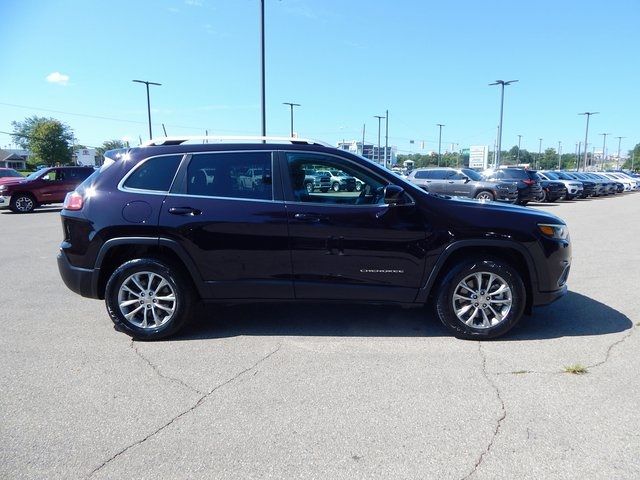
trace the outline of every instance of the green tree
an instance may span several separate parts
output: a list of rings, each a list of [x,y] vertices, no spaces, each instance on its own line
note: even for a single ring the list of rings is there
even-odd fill
[[[115,139],[114,139],[104,141],[102,145],[96,149],[99,155],[104,155],[105,152],[109,150],[123,148],[127,147],[124,141]]]
[[[635,145],[634,149],[628,152],[628,157],[624,164],[622,168],[628,169],[632,169],[636,171],[640,171],[640,143]]]
[[[32,116],[21,122],[12,121],[13,132],[12,136],[15,143],[30,151],[29,163],[33,165],[43,163],[50,165],[59,163],[64,164],[70,163],[72,158],[72,147],[74,140],[74,134],[70,127],[55,119],[51,118]]]

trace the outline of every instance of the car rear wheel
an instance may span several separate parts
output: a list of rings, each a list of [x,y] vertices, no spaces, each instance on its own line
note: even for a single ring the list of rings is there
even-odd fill
[[[486,191],[481,191],[474,197],[479,200],[491,201],[495,200],[495,198],[492,192]]]
[[[478,259],[469,261],[462,261],[453,267],[444,279],[437,294],[436,305],[437,314],[442,323],[458,338],[479,340],[495,338],[502,335],[515,326],[523,314],[526,297],[524,284],[518,271],[502,260],[492,259]]]
[[[358,193],[359,192],[362,190],[362,183],[356,183],[355,189]]]
[[[114,271],[106,285],[105,300],[108,312],[115,325],[121,330],[138,340],[154,340],[164,338],[177,332],[188,321],[195,297],[189,283],[178,270],[156,259],[150,258],[142,258],[126,262]]]
[[[35,199],[32,195],[28,194],[19,194],[11,198],[10,209],[15,213],[30,213],[36,208],[37,204]]]
[[[309,194],[314,192],[314,186],[312,182],[307,182],[305,185],[306,189]]]
[[[334,182],[332,185],[332,190],[335,192],[339,192],[340,190],[340,184],[338,182]]]

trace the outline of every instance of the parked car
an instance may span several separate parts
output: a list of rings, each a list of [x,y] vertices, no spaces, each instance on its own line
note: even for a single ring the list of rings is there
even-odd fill
[[[593,197],[598,197],[607,194],[607,188],[605,183],[603,180],[596,177],[595,178],[590,176],[585,172],[572,172],[571,175],[581,180],[594,182],[594,190]]]
[[[559,171],[552,171],[558,178],[562,180],[575,181],[582,185],[582,190],[577,196],[583,199],[594,195],[596,188],[595,182],[591,180],[580,179],[572,174],[575,172]]]
[[[105,299],[109,315],[118,328],[136,338],[151,340],[174,334],[191,318],[191,312],[198,298],[214,302],[315,301],[392,303],[412,306],[435,305],[439,320],[458,338],[492,339],[509,331],[531,307],[548,304],[566,293],[572,248],[566,223],[550,213],[494,202],[480,202],[429,194],[371,161],[345,151],[297,138],[284,145],[258,136],[254,143],[199,143],[204,139],[156,140],[126,152],[106,153],[104,165],[66,198],[61,215],[64,236],[58,257],[59,272],[67,287],[82,296]],[[303,184],[312,165],[339,170],[365,182],[361,192],[309,193]],[[232,172],[252,168],[272,172],[272,182],[259,184],[253,189],[239,189]],[[201,173],[205,169],[214,171],[213,180]]]
[[[606,172],[612,175],[616,178],[625,181],[629,181],[631,185],[631,190],[634,191],[640,190],[640,178],[635,177],[624,172],[616,171]]]
[[[561,182],[541,179],[540,183],[542,190],[540,195],[537,200],[539,202],[554,202],[566,196],[567,192],[565,185]]]
[[[516,203],[520,205],[525,205],[531,201],[537,201],[542,194],[542,188],[540,184],[540,179],[535,172],[523,168],[511,167],[504,167],[497,169],[491,169],[483,172],[483,177],[485,180],[506,182],[511,182],[516,184],[518,189],[518,197]]]
[[[0,185],[6,183],[11,183],[15,181],[14,179],[20,179],[25,178],[19,172],[14,169],[10,168],[0,168]]]
[[[604,187],[604,191],[606,195],[614,194],[618,193],[618,187],[617,182],[612,181],[611,179],[594,172],[588,172],[584,174],[591,178],[597,179],[603,182]]]
[[[77,186],[95,171],[90,167],[55,167],[40,169],[26,177],[15,178],[0,185],[0,208],[9,208],[16,213],[28,213],[42,205],[63,202],[67,193],[73,191]]]
[[[439,168],[421,168],[413,170],[407,178],[413,183],[432,193],[473,198],[489,201],[496,200],[505,201],[513,203],[517,200],[518,195],[517,186],[511,182],[500,182],[484,180],[480,174],[471,169]]]
[[[355,178],[346,174],[347,173],[336,170],[330,170],[331,178],[331,186],[332,190],[336,192],[341,191],[347,191],[352,192],[357,190],[357,182]]]
[[[318,190],[324,193],[328,192],[331,187],[331,176],[329,172],[320,173],[310,168],[305,170],[305,181],[304,183],[306,188],[309,193],[313,193],[314,191]]]
[[[576,180],[572,180],[567,178],[562,178],[558,173],[551,171],[537,171],[538,175],[544,180],[551,181],[555,181],[563,183],[566,189],[566,193],[564,197],[568,200],[575,198],[582,195],[584,188],[582,182]]]
[[[606,172],[599,172],[600,175],[608,178],[620,184],[622,188],[618,188],[619,193],[624,192],[629,192],[636,189],[636,182],[631,180],[632,179],[625,178],[614,173]]]

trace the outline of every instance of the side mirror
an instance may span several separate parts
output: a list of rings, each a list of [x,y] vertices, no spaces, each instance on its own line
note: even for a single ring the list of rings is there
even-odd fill
[[[466,184],[470,182],[470,178],[466,176],[464,178],[464,183]]]
[[[401,187],[393,184],[389,184],[384,189],[384,203],[390,206],[394,206],[402,203],[404,195],[404,189]]]

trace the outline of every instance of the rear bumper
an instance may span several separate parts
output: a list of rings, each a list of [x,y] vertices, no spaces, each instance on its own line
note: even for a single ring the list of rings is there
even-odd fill
[[[57,257],[57,262],[60,275],[63,281],[68,288],[74,292],[84,297],[98,299],[97,290],[95,270],[91,269],[86,269],[72,266],[69,262],[65,254],[61,251]]]

